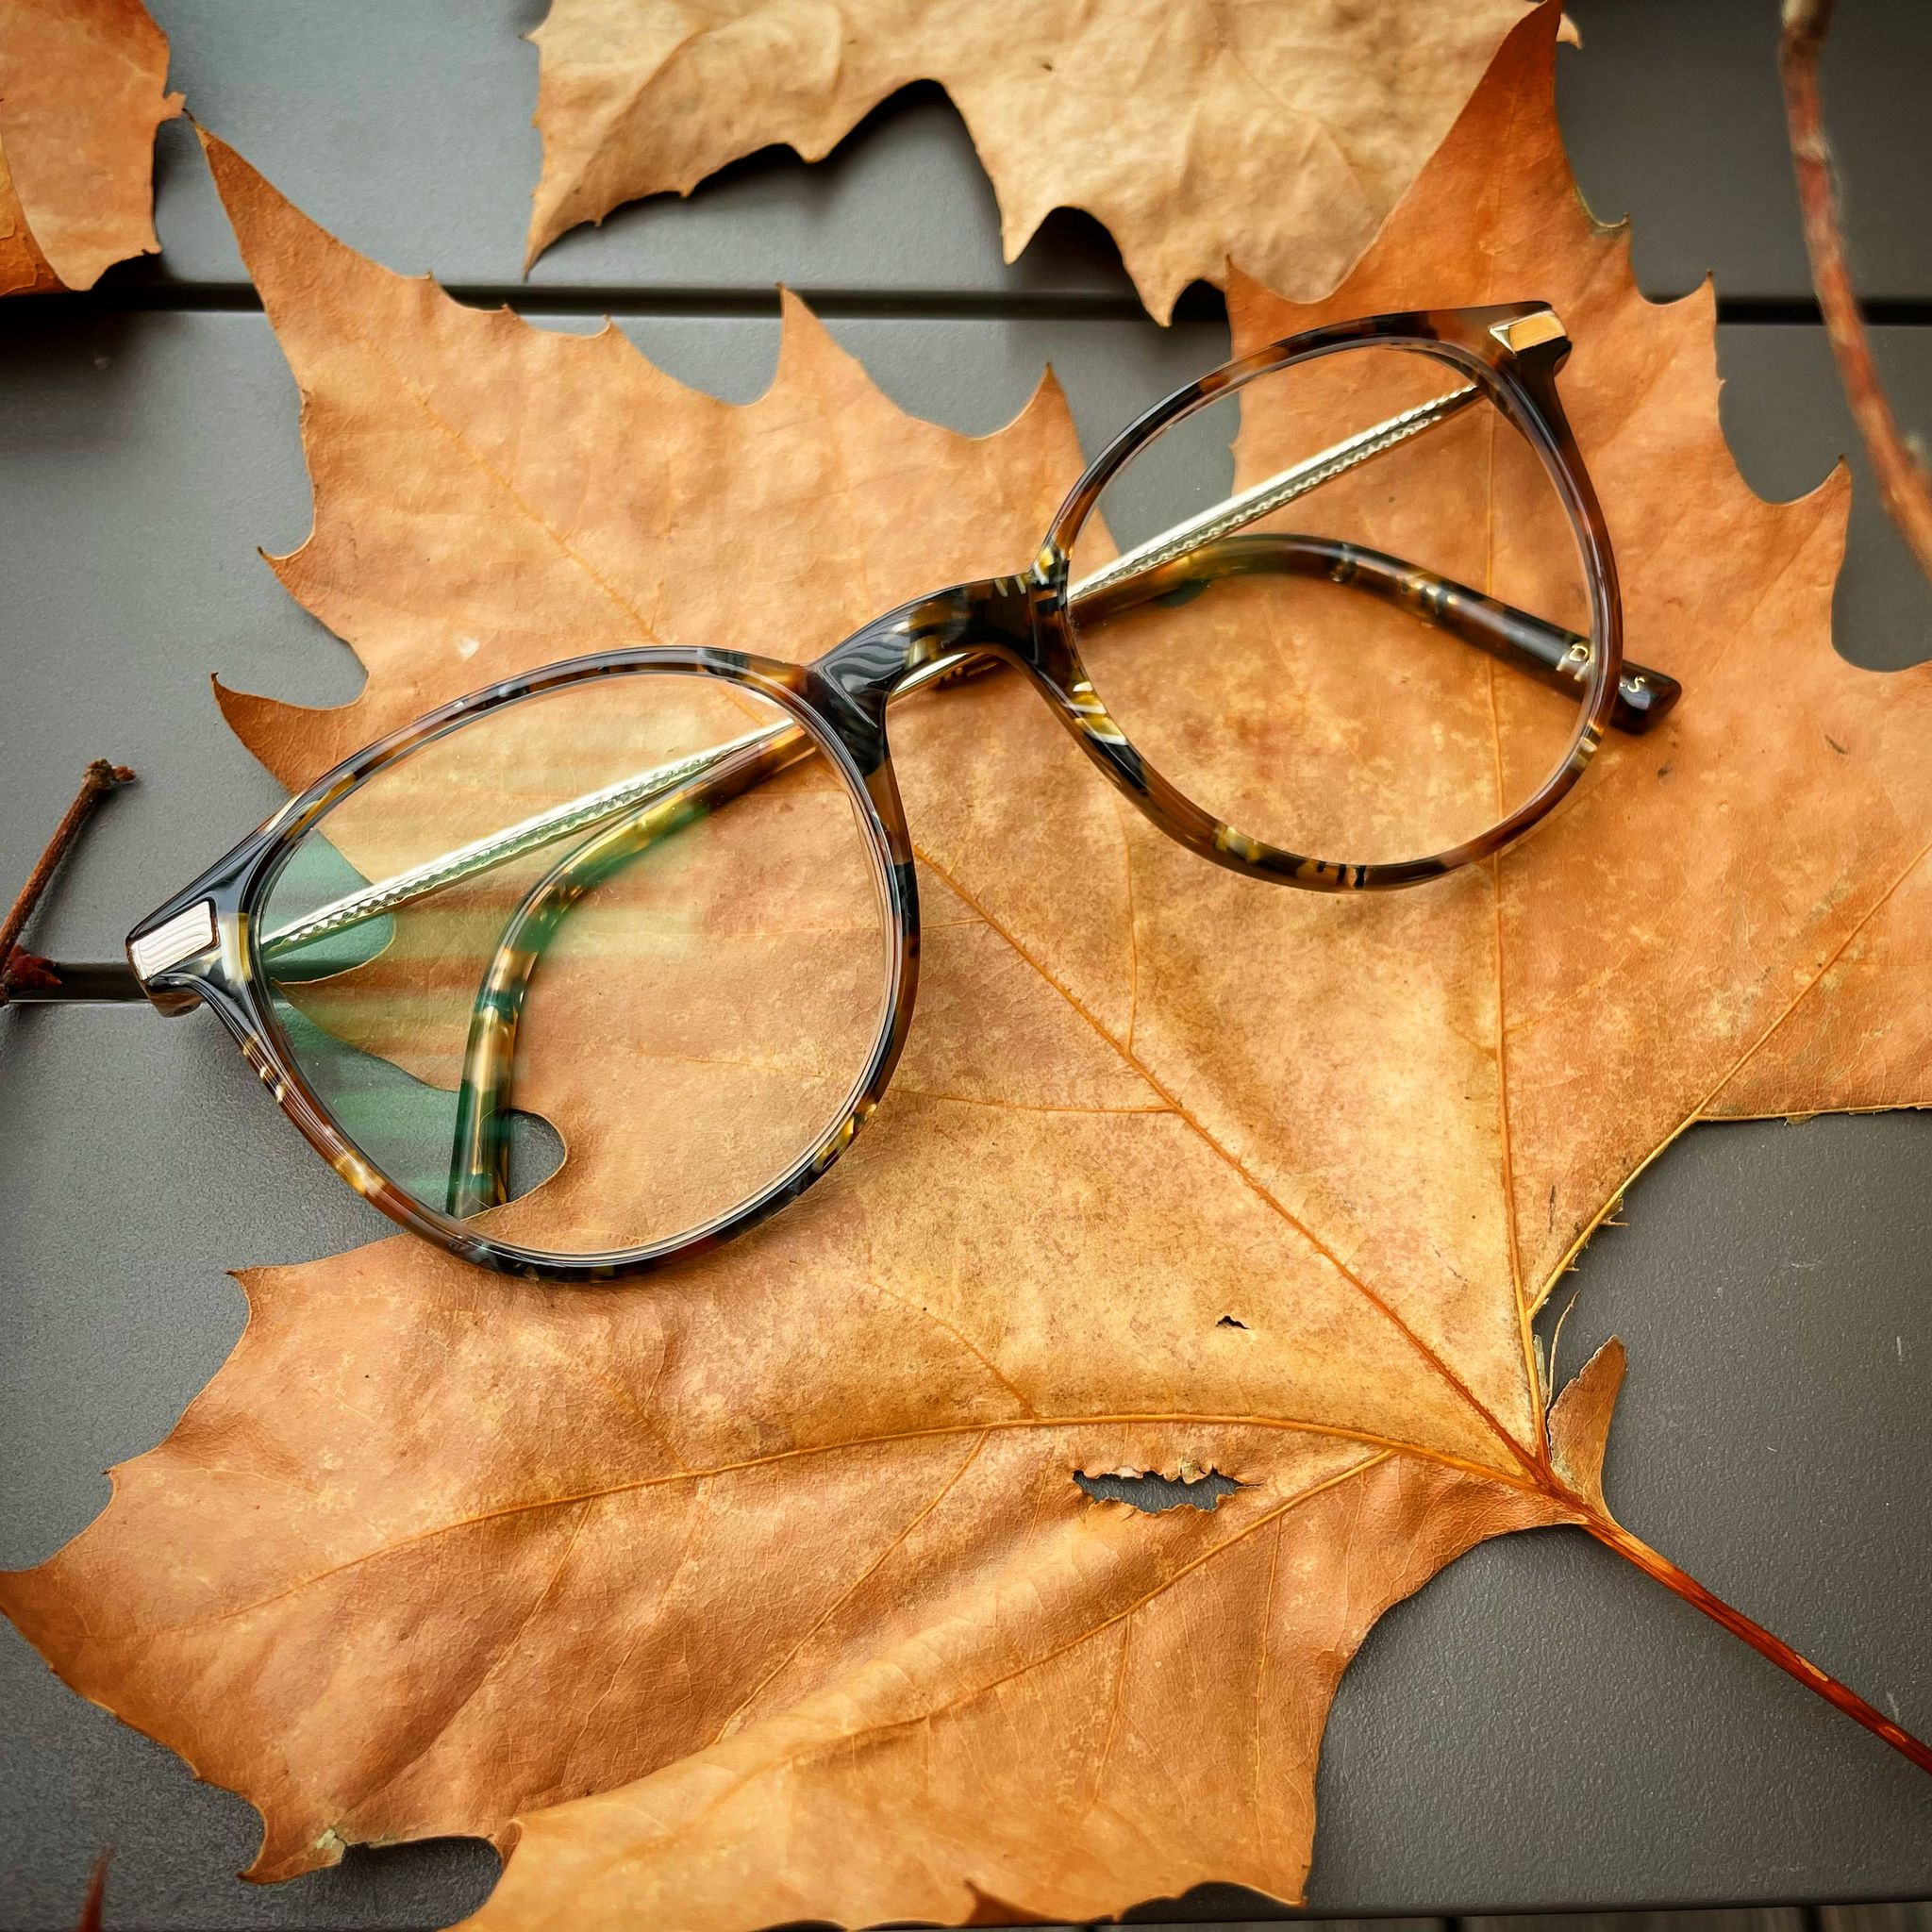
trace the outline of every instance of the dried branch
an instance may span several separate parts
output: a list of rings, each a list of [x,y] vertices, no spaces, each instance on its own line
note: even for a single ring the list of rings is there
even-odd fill
[[[75,845],[102,798],[120,786],[133,781],[136,774],[130,768],[97,759],[89,765],[80,788],[0,925],[0,1006],[15,986],[47,984],[49,971],[46,962],[25,951],[17,944],[27,922],[69,850]]]
[[[1814,284],[1849,403],[1889,515],[1913,550],[1924,572],[1932,579],[1932,479],[1900,431],[1877,371],[1847,265],[1829,146],[1824,133],[1818,82],[1819,58],[1837,0],[1785,0],[1780,57],[1790,136]]]

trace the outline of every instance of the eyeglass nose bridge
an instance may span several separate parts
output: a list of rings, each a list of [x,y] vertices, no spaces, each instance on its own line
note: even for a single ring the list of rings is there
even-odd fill
[[[1058,572],[974,579],[911,599],[852,633],[808,666],[815,701],[841,732],[864,772],[874,769],[866,754],[883,755],[883,718],[888,704],[917,691],[977,675],[1005,661],[1040,677],[1049,664],[1056,614],[1064,591],[1064,564]]]

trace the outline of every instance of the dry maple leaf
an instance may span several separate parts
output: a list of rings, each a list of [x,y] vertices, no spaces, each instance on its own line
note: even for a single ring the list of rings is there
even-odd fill
[[[1294,6],[1221,7],[1208,0],[1044,0],[1024,8],[955,5],[934,0],[729,0],[699,9],[676,0],[557,0],[533,38],[541,55],[537,123],[545,147],[527,242],[531,259],[567,230],[638,196],[691,189],[729,161],[777,142],[817,161],[888,95],[919,79],[942,84],[965,121],[999,199],[1005,257],[1014,259],[1053,208],[1083,208],[1108,227],[1145,305],[1163,321],[1190,280],[1222,283],[1229,257],[1271,286],[1306,297],[1326,290],[1363,248],[1454,121],[1506,32],[1523,17],[1524,0],[1305,0]]]
[[[158,249],[152,216],[153,146],[158,125],[180,112],[183,96],[165,92],[168,43],[139,0],[9,0],[0,10],[0,295],[57,289],[86,290],[115,261]]]
[[[834,1176],[760,1232],[676,1274],[590,1291],[505,1281],[406,1240],[247,1277],[248,1329],[166,1444],[123,1468],[99,1522],[0,1599],[63,1676],[262,1808],[264,1878],[329,1861],[350,1841],[474,1831],[520,1846],[483,1923],[504,1926],[1097,1916],[1213,1877],[1296,1897],[1309,1858],[1318,1742],[1338,1675],[1378,1613],[1482,1536],[1552,1521],[1581,1524],[1841,1703],[1857,1702],[1698,1588],[1609,1516],[1596,1475],[1622,1353],[1605,1350],[1546,1415],[1527,1324],[1565,1260],[1658,1145],[1743,1091],[1835,1105],[1834,1014],[1855,987],[1869,1028],[1882,983],[1845,972],[1912,901],[1932,828],[1932,675],[1858,672],[1831,653],[1827,619],[1847,501],[1842,475],[1786,507],[1753,497],[1720,438],[1709,294],[1655,308],[1575,197],[1554,124],[1549,13],[1519,29],[1377,247],[1320,312],[1236,290],[1241,342],[1338,311],[1545,297],[1579,342],[1563,388],[1624,559],[1632,653],[1683,675],[1690,695],[1657,734],[1607,744],[1570,809],[1503,862],[1397,898],[1323,899],[1249,884],[1182,855],[1123,808],[1016,678],[963,686],[894,722],[896,761],[921,851],[926,941],[920,1014],[890,1099]],[[773,391],[744,409],[680,391],[616,336],[555,336],[385,273],[320,233],[218,144],[216,176],[303,395],[318,527],[279,573],[371,667],[356,705],[321,713],[226,694],[236,728],[291,784],[432,700],[563,651],[658,637],[811,654],[897,596],[1025,557],[1077,460],[1057,391],[981,442],[905,419],[793,305]],[[1125,1469],[1233,1476],[1218,1508],[1152,1517],[1083,1495],[1073,1475]]]

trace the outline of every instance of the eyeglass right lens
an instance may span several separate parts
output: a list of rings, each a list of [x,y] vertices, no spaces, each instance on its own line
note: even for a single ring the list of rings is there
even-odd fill
[[[1071,617],[1098,698],[1150,764],[1202,808],[1240,832],[1297,854],[1344,864],[1394,863],[1435,856],[1479,839],[1534,796],[1570,757],[1583,722],[1593,641],[1583,555],[1565,506],[1536,451],[1480,388],[1455,367],[1415,349],[1361,344],[1263,375],[1158,433],[1111,479],[1074,544]]]

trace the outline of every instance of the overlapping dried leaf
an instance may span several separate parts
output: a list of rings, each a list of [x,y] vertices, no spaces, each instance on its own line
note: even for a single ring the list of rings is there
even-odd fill
[[[780,142],[817,161],[889,94],[922,78],[943,84],[966,122],[999,198],[1005,254],[1013,260],[1053,208],[1084,208],[1109,228],[1148,309],[1164,319],[1190,280],[1222,283],[1229,257],[1271,286],[1306,297],[1326,290],[1363,248],[1454,121],[1524,0],[1305,0],[1293,7],[1221,7],[1200,0],[1049,0],[1022,8],[958,7],[937,0],[734,0],[699,9],[671,0],[557,0],[534,38],[542,56],[537,118],[545,148],[527,243],[532,258],[568,229],[641,195],[690,190],[732,159]]]
[[[1314,1759],[1335,1679],[1378,1612],[1480,1537],[1549,1520],[1608,1524],[1595,1474],[1621,1358],[1600,1357],[1546,1422],[1526,1325],[1549,1282],[1644,1159],[1700,1113],[1857,1102],[1877,1037],[1909,1100],[1924,1016],[1884,1009],[1881,948],[1904,946],[1932,834],[1932,676],[1855,671],[1827,641],[1846,496],[1841,475],[1786,507],[1753,497],[1719,436],[1709,296],[1655,308],[1576,199],[1553,123],[1550,15],[1521,27],[1375,250],[1319,309],[1235,291],[1243,345],[1327,314],[1539,296],[1558,306],[1579,345],[1563,388],[1624,559],[1632,653],[1683,676],[1690,695],[1657,735],[1608,744],[1572,808],[1504,862],[1396,899],[1321,899],[1248,884],[1194,861],[1127,812],[1015,678],[961,687],[894,726],[928,926],[920,1021],[891,1098],[837,1174],[764,1231],[673,1277],[590,1292],[507,1284],[403,1240],[248,1279],[249,1329],[164,1446],[121,1470],[103,1519],[0,1599],[61,1674],[263,1808],[262,1877],[325,1863],[348,1841],[467,1831],[523,1842],[483,1923],[495,1926],[1100,1915],[1211,1876],[1296,1897],[1310,1851]],[[611,332],[585,341],[465,310],[331,242],[219,146],[216,175],[305,397],[317,533],[277,569],[371,667],[357,705],[320,714],[229,695],[236,728],[291,783],[434,699],[565,651],[662,637],[808,656],[903,593],[1025,558],[1077,458],[1057,391],[979,443],[903,418],[794,306],[773,391],[741,410],[679,391]],[[1086,1499],[1073,1472],[1221,1469],[1242,1485],[1215,1509],[1149,1517]]]
[[[84,291],[118,259],[158,249],[152,218],[153,145],[157,125],[181,111],[182,96],[166,92],[167,42],[140,0],[11,0],[0,13],[0,295],[62,288]]]

